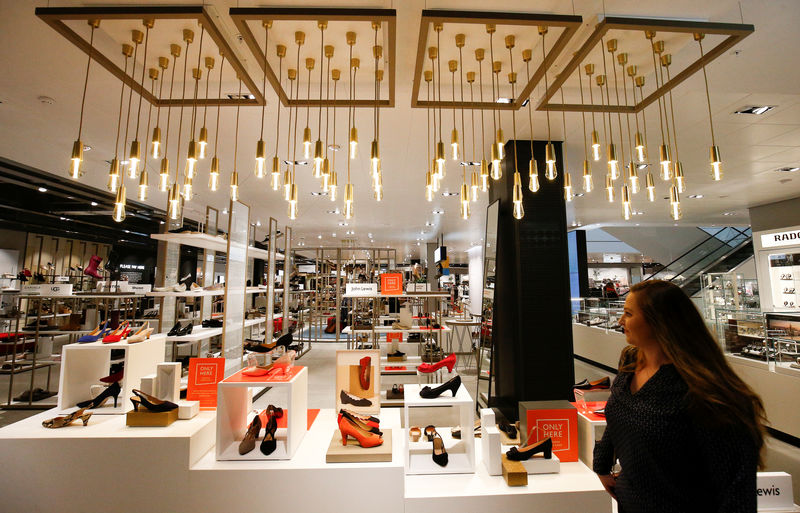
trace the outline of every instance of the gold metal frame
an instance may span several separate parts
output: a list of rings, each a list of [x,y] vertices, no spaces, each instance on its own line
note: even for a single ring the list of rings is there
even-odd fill
[[[262,105],[266,102],[264,96],[246,70],[203,5],[197,6],[88,7],[40,7],[35,10],[36,15],[78,48],[84,52],[154,106],[181,105],[218,105],[222,106],[249,105]],[[161,99],[156,97],[131,76],[127,74],[108,57],[102,54],[96,47],[92,51],[88,42],[65,23],[65,21],[86,20],[91,19],[108,20],[141,20],[145,19],[164,20],[195,20],[203,27],[241,79],[255,99],[232,99],[228,98],[208,99]]]
[[[281,7],[279,8],[230,8],[229,13],[244,40],[262,71],[266,72],[267,80],[284,106],[310,106],[314,107],[325,106],[340,107],[347,106],[375,108],[376,103],[374,99],[353,100],[345,99],[330,100],[306,99],[289,99],[263,52],[248,24],[249,21],[309,21],[326,20],[330,23],[337,21],[374,22],[385,23],[388,36],[388,50],[385,54],[385,61],[388,68],[388,99],[378,101],[378,107],[395,107],[396,51],[396,11],[392,9],[326,8],[297,8]]]
[[[489,110],[518,110],[543,78],[545,73],[563,50],[579,28],[583,20],[581,16],[573,15],[560,15],[525,13],[479,12],[471,12],[444,10],[423,10],[420,25],[420,29],[416,55],[411,102],[411,107],[422,108],[441,106],[443,108],[469,108]],[[453,23],[524,27],[530,30],[540,26],[565,28],[542,62],[532,75],[530,80],[520,91],[518,95],[511,103],[503,104],[492,102],[464,102],[419,100],[419,96],[429,31],[432,23]]]
[[[551,85],[537,106],[537,110],[543,110],[577,112],[611,112],[630,113],[639,112],[678,85],[746,37],[755,31],[754,26],[749,24],[720,23],[619,17],[606,17],[597,24],[594,30]],[[633,106],[611,105],[567,104],[549,103],[549,101],[583,62],[586,57],[597,45],[610,30],[649,31],[690,34],[698,33],[729,36],[717,45],[705,52],[704,57],[699,58],[639,102]]]

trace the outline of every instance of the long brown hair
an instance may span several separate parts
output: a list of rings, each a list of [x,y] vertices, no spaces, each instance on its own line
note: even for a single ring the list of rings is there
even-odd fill
[[[766,418],[763,404],[759,396],[741,380],[725,359],[721,349],[691,300],[680,288],[670,282],[659,280],[648,280],[634,285],[630,291],[665,355],[669,358],[689,388],[690,409],[695,413],[710,414],[697,417],[724,425],[741,425],[752,439],[759,452],[759,466],[764,465],[761,456]],[[639,364],[643,363],[643,352],[639,351]]]

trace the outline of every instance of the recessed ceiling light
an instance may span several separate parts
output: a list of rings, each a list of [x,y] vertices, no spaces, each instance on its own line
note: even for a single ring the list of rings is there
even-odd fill
[[[442,196],[446,197],[455,196],[456,196],[460,193],[454,192],[442,192]]]
[[[228,93],[227,96],[229,99],[236,100],[247,99],[251,100],[256,98],[253,94],[245,93],[240,94],[236,93]]]
[[[67,220],[65,217],[60,217],[60,220],[64,221]]]
[[[761,115],[777,107],[778,106],[772,105],[768,105],[764,106],[750,106],[744,107],[734,112],[736,114],[746,114]]]
[[[781,172],[789,172],[787,173],[795,172],[799,170],[800,170],[800,167],[784,167],[776,169],[776,171]]]
[[[733,216],[736,214],[733,212],[723,212],[722,215],[725,216]]]
[[[318,235],[318,239],[322,239],[322,235]]]
[[[89,204],[92,204],[90,205],[94,207],[99,205],[98,204],[98,203],[93,201]]]
[[[507,104],[513,103],[511,98],[503,97],[499,97],[496,101],[496,103]]]
[[[260,220],[257,220],[256,222],[256,226],[259,227],[261,226],[261,224]]]
[[[461,166],[479,166],[481,165],[480,162],[464,161],[463,161],[458,164]]]
[[[336,238],[335,237],[337,236],[335,232],[333,232],[332,235],[332,237]]]
[[[342,221],[337,224],[340,226],[348,226],[348,223],[344,221]]]
[[[574,197],[581,197],[585,195],[584,193],[578,193],[574,194]]]
[[[368,237],[371,238],[373,237],[373,234],[372,233],[368,233]]]
[[[44,187],[40,187],[42,186],[38,187],[38,191],[41,192],[47,192],[47,189]]]
[[[704,196],[701,194],[691,194],[693,195],[689,195],[688,198],[693,199],[702,199]]]
[[[371,241],[369,242],[374,243],[374,240],[372,239],[369,240]]]
[[[337,208],[333,210],[328,210],[327,213],[330,214],[338,215],[340,212],[341,211]]]
[[[83,148],[84,151],[91,151],[92,147],[89,145],[84,145]]]
[[[441,215],[445,213],[444,210],[438,209],[436,209],[431,212],[436,215]]]
[[[121,160],[120,163],[120,165],[126,165],[130,162],[127,160]]]
[[[296,165],[306,166],[310,164],[309,163],[308,161],[294,161],[284,160],[284,163],[287,165],[292,165],[293,163]]]
[[[340,145],[333,144],[329,144],[331,145],[328,145],[328,149],[334,151],[339,151],[340,147],[341,149]]]
[[[426,222],[426,226],[430,226],[429,227],[434,225],[434,223],[430,222]]]
[[[637,165],[637,169],[642,170],[647,168],[648,166],[649,168],[649,164],[643,163]]]
[[[316,196],[327,196],[328,194],[327,192],[321,191],[315,191],[311,192],[311,195]]]
[[[644,212],[642,211],[633,211],[632,214],[635,215],[644,215]]]

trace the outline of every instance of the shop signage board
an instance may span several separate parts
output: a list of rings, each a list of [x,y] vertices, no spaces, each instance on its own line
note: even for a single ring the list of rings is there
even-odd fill
[[[403,275],[400,273],[381,273],[381,295],[398,295],[403,294]]]
[[[519,403],[519,412],[522,445],[527,445],[548,437],[552,438],[553,446],[553,452],[561,462],[578,462],[577,410],[569,401],[527,401]]]
[[[757,475],[757,507],[758,511],[767,510],[774,510],[791,511],[794,509],[793,500],[792,476],[785,472],[759,472]]]
[[[617,254],[605,253],[603,255],[603,263],[620,263],[622,262],[622,258],[621,254]]]
[[[377,295],[377,283],[346,283],[346,295],[351,296],[356,296],[371,297]]]
[[[187,387],[187,400],[194,400],[199,401],[201,408],[216,408],[217,404],[217,384],[224,379],[225,362],[225,358],[190,358],[189,365],[189,375]]]
[[[792,230],[766,234],[761,234],[761,243],[763,248],[779,247],[796,246],[800,245],[800,229]]]

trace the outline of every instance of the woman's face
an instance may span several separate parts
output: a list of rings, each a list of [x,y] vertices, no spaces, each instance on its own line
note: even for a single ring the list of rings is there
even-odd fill
[[[623,313],[618,322],[623,327],[627,343],[638,347],[641,347],[655,341],[651,329],[638,305],[636,293],[629,293],[626,299]]]

